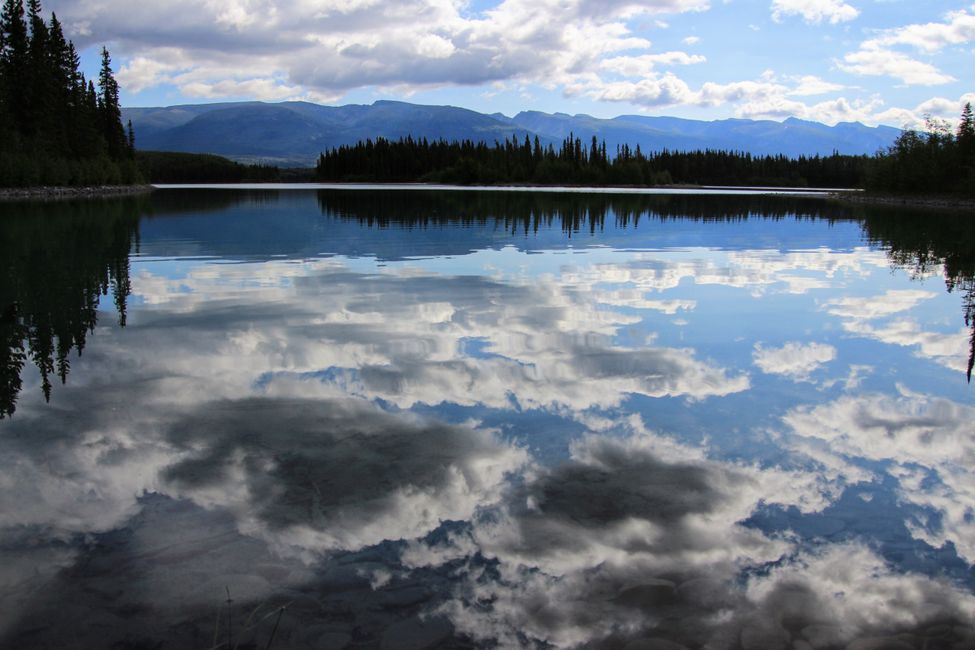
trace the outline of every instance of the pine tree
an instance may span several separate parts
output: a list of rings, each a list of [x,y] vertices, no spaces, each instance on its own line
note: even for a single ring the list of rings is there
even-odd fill
[[[975,116],[973,116],[973,111],[972,104],[969,102],[964,106],[957,132],[957,141],[962,152],[963,157],[970,157],[975,151]]]
[[[0,30],[3,34],[3,48],[0,52],[0,73],[4,80],[3,89],[4,95],[3,102],[8,112],[13,130],[19,133],[28,120],[31,106],[22,90],[28,85],[30,73],[29,68],[29,40],[23,2],[22,0],[5,0],[0,18]]]
[[[102,128],[109,155],[114,160],[119,160],[125,156],[127,147],[125,134],[121,121],[121,112],[119,104],[119,88],[111,68],[111,59],[108,49],[103,46],[101,54],[101,66],[99,76],[99,87],[98,106]]]

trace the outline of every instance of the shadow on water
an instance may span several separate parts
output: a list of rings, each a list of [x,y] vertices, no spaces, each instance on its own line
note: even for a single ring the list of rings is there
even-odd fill
[[[22,374],[29,358],[40,372],[44,397],[50,399],[53,378],[58,377],[64,384],[70,369],[69,355],[73,349],[80,355],[84,349],[88,334],[94,331],[100,299],[111,291],[120,326],[125,326],[126,300],[130,293],[129,254],[133,244],[138,245],[138,222],[145,203],[145,198],[127,197],[101,201],[6,204],[0,220],[0,256],[3,276],[0,285],[0,389],[0,418],[13,414],[22,384]]]

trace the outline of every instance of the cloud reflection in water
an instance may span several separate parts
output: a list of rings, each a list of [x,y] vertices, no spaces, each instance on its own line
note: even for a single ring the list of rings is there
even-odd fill
[[[971,644],[971,591],[910,561],[934,550],[954,561],[972,562],[970,408],[955,391],[940,397],[917,392],[912,370],[948,371],[897,348],[888,319],[916,319],[918,332],[932,331],[938,296],[895,278],[886,294],[874,275],[889,276],[885,253],[857,246],[823,247],[809,222],[805,249],[709,246],[693,237],[666,250],[589,248],[529,251],[487,227],[477,231],[486,248],[472,252],[459,230],[448,255],[411,260],[388,239],[389,259],[342,257],[221,263],[143,259],[134,267],[128,328],[100,328],[51,407],[29,390],[0,437],[1,626],[21,643],[55,611],[117,631],[144,628],[156,640],[176,632],[151,624],[152,617],[180,621],[179,641],[192,646],[210,631],[198,611],[219,602],[228,583],[243,607],[276,598],[296,601],[284,646],[311,647],[356,643],[376,647],[476,645],[631,648],[821,648],[889,634],[917,648]],[[905,543],[855,524],[816,528],[852,498],[873,492],[894,494],[914,538]],[[889,351],[889,358],[863,358],[857,338]],[[921,355],[940,362],[955,350],[920,346]],[[423,233],[424,252],[444,249],[434,233]],[[765,526],[774,519],[806,526]],[[784,327],[771,313],[793,317]]]

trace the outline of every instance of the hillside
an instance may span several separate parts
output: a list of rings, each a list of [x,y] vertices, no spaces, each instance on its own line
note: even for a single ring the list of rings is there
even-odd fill
[[[133,121],[137,149],[218,154],[243,162],[301,166],[311,166],[323,150],[371,138],[383,137],[394,140],[401,137],[492,142],[509,138],[539,137],[543,144],[558,143],[571,132],[586,142],[594,136],[605,141],[611,153],[618,144],[639,145],[643,151],[717,149],[740,151],[756,154],[827,155],[835,151],[845,154],[871,154],[891,144],[901,131],[890,127],[868,127],[859,123],[842,123],[832,126],[791,118],[784,121],[731,119],[712,121],[631,115],[602,119],[586,115],[549,114],[535,111],[522,112],[511,118],[500,114],[488,115],[452,106],[429,106],[390,101],[378,101],[371,105],[324,106],[306,102],[263,103],[259,102],[224,103],[150,108],[124,108],[123,121]]]

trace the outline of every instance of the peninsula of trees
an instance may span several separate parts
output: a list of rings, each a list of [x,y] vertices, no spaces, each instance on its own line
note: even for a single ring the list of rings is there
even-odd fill
[[[40,0],[27,0],[26,11],[23,0],[4,0],[0,17],[0,187],[27,187],[41,185],[111,185],[136,183],[140,179],[134,160],[134,134],[122,126],[119,102],[119,87],[113,75],[109,51],[103,47],[97,87],[79,71],[80,60],[73,44],[65,38],[61,24],[53,13],[47,22],[42,18]]]
[[[975,196],[975,121],[971,105],[966,104],[956,133],[943,124],[929,120],[927,131],[905,130],[891,147],[872,156],[831,155],[791,158],[784,156],[756,156],[749,153],[719,150],[646,152],[623,145],[611,155],[594,136],[589,144],[572,135],[564,139],[558,149],[526,136],[522,142],[513,138],[490,145],[469,140],[457,142],[418,140],[409,137],[394,141],[381,138],[327,150],[319,156],[315,176],[321,181],[388,182],[434,182],[458,184],[619,185],[646,186],[678,184],[840,188],[864,188],[875,192],[928,194],[935,193]]]
[[[593,137],[587,145],[570,133],[557,150],[553,145],[543,146],[538,138],[507,139],[492,146],[467,140],[460,142],[417,140],[408,137],[394,142],[381,138],[329,150],[320,155],[316,169],[317,179],[327,181],[429,182],[465,184],[517,183],[521,184],[614,185],[648,186],[678,184],[710,185],[843,187],[856,187],[861,179],[869,157],[841,155],[790,158],[785,156],[754,156],[748,153],[711,150],[687,152],[662,151],[645,154],[638,145],[634,150],[624,144],[610,156],[605,143]]]

